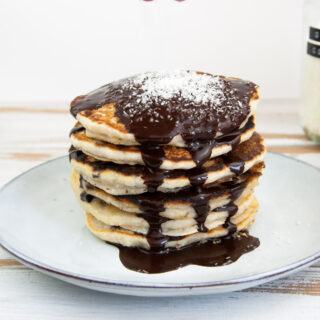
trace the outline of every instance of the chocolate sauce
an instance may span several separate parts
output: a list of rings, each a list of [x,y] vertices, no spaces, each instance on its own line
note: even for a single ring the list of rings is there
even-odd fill
[[[161,252],[165,251],[165,245],[170,239],[170,237],[163,234],[161,228],[161,224],[164,222],[168,221],[168,219],[160,216],[159,217],[158,212],[154,212],[152,211],[144,214],[140,214],[141,218],[142,217],[148,222],[149,226],[148,232],[146,235],[148,242],[150,246],[150,251],[153,252]]]
[[[148,222],[149,226],[148,232],[146,236],[147,237],[151,252],[152,251],[163,251],[165,244],[169,239],[169,237],[163,234],[161,228],[161,224],[169,220],[169,219],[160,216],[159,213],[165,210],[164,205],[164,198],[160,196],[158,199],[154,198],[152,197],[141,197],[139,203],[139,207],[143,214],[138,215],[142,217]],[[153,195],[158,193],[150,193]]]
[[[85,129],[84,128],[79,122],[78,124],[74,126],[71,130],[69,134],[69,137],[71,137],[71,135],[81,131]]]
[[[84,186],[85,182],[81,174],[79,180],[79,185],[81,189],[84,189]]]
[[[184,139],[187,145],[187,148],[191,155],[193,160],[195,163],[197,168],[201,167],[204,163],[210,159],[213,147],[215,145],[212,137],[212,139],[202,140],[187,140],[184,136]]]
[[[209,206],[210,196],[204,190],[203,186],[207,179],[207,173],[202,170],[198,166],[194,169],[190,170],[189,175],[189,180],[194,190],[194,195],[189,198],[194,209],[196,213],[195,219],[197,223],[197,228],[199,232],[207,232],[209,228],[205,227],[205,223],[207,216],[210,211],[210,204]]]
[[[195,219],[197,223],[197,226],[198,232],[207,232],[208,230],[209,229],[205,226],[205,222],[207,217],[210,210],[209,202],[202,205],[199,205],[199,202],[195,202],[191,204],[195,210],[197,215]],[[198,193],[201,194],[201,192]]]
[[[71,104],[71,113],[75,118],[80,111],[89,117],[93,114],[95,110],[109,104],[115,104],[115,115],[124,126],[127,131],[135,136],[136,141],[141,145],[140,149],[145,166],[121,166],[121,172],[127,175],[141,173],[149,193],[155,193],[166,177],[179,175],[183,176],[187,175],[192,186],[189,193],[191,203],[197,214],[196,219],[199,233],[208,231],[204,224],[210,209],[209,201],[213,197],[203,185],[206,181],[208,169],[202,167],[204,163],[210,159],[213,147],[226,143],[233,147],[240,142],[240,136],[244,129],[238,129],[246,119],[250,111],[249,102],[256,92],[257,86],[250,82],[238,79],[230,79],[220,76],[187,71],[175,73],[148,73],[124,79],[110,83],[84,96],[76,98]],[[147,200],[139,204],[145,218],[149,224],[149,230],[147,237],[151,250],[162,252],[168,239],[161,231],[161,224],[166,220],[158,214],[164,210],[164,199],[160,197]],[[185,171],[181,170],[159,170],[165,156],[163,146],[168,144],[173,138],[180,135],[183,139],[196,165],[195,169]],[[242,163],[230,162],[226,156],[225,161],[231,171],[237,174],[241,174],[244,167]],[[116,165],[97,160],[89,163],[97,171],[110,167],[118,168]],[[226,222],[226,226],[230,233],[234,232],[230,219],[235,210],[232,198],[231,205],[228,209],[229,216]],[[81,161],[83,155],[77,151],[71,149],[69,156]],[[252,117],[245,128],[253,124]],[[174,262],[175,267],[168,268],[174,269],[181,266]],[[224,134],[215,139],[218,132]],[[128,249],[121,249],[121,252],[129,252]],[[226,240],[228,245],[234,241]],[[195,259],[195,264],[202,264]],[[218,163],[218,167],[224,163]],[[86,195],[82,196],[87,199]]]
[[[155,170],[159,169],[165,157],[165,154],[162,146],[158,145],[149,145],[145,144],[140,147],[140,149],[145,166],[154,170]]]
[[[127,78],[107,84],[84,96],[74,100],[71,104],[71,112],[74,117],[81,111],[86,111],[89,115],[91,110],[98,109],[107,104],[116,103],[116,115],[129,132],[135,135],[136,139],[142,144],[146,143],[167,144],[174,137],[180,134],[184,137],[193,136],[193,140],[212,140],[218,130],[226,134],[238,129],[245,120],[250,111],[249,102],[257,87],[254,83],[238,79],[230,79],[220,76],[205,75],[193,72],[185,72],[180,74],[170,74],[148,73]],[[155,88],[150,88],[150,83],[155,86],[159,86],[167,79],[171,82],[171,87],[175,85],[174,81],[181,80],[177,85],[178,89],[163,93]],[[187,84],[191,83],[193,92],[189,92],[187,88],[182,88],[178,86],[184,78],[188,80]],[[193,96],[199,93],[198,97]]]
[[[228,216],[223,226],[223,227],[227,229],[228,233],[228,234],[232,234],[237,231],[237,226],[230,221],[231,217],[235,215],[237,213],[238,209],[237,204],[236,206],[232,200],[231,202],[226,205],[225,205],[214,210],[214,211],[218,212],[219,211],[226,211],[228,212]]]
[[[197,228],[199,232],[206,232],[209,230],[204,225],[208,214],[210,211],[210,207],[209,202],[211,198],[210,195],[206,191],[203,186],[207,178],[206,172],[202,172],[197,168],[193,169],[191,175],[189,175],[189,179],[192,186],[193,186],[194,194],[189,198],[194,209],[196,213],[195,219],[197,223]]]
[[[214,188],[205,188],[201,186],[196,186],[194,195],[189,198],[193,207],[197,214],[195,219],[197,223],[198,228],[198,232],[207,232],[208,228],[205,226],[205,222],[210,211],[210,205],[209,203],[215,193]],[[230,220],[232,216],[236,214],[238,207],[233,202],[240,196],[246,185],[245,181],[242,183],[228,182],[227,183],[218,185],[215,188],[221,190],[224,186],[230,193],[230,197],[229,195],[230,202],[226,205],[214,210],[215,211],[228,211],[228,216],[224,225],[224,227],[228,230],[228,234],[233,234],[236,230],[236,225],[232,224]]]
[[[199,243],[180,249],[167,251],[161,254],[141,250],[137,248],[133,248],[118,246],[119,250],[119,257],[123,265],[127,268],[134,271],[151,274],[167,272],[178,269],[191,264],[196,265],[210,267],[221,266],[230,264],[238,260],[242,255],[251,251],[258,247],[260,244],[259,239],[251,236],[244,232],[236,235],[223,238],[217,242],[208,241],[205,243]]]
[[[143,160],[145,164],[145,169],[143,175],[144,182],[147,186],[149,192],[156,192],[157,188],[163,183],[164,177],[163,173],[159,169],[165,157],[165,153],[161,145],[147,144],[143,144],[140,148]]]
[[[234,162],[228,163],[228,166],[230,170],[231,171],[236,174],[239,175],[243,173],[244,169],[244,165],[245,165],[244,161],[237,161],[239,162]]]
[[[83,190],[80,195],[80,197],[82,201],[90,203],[94,198],[95,197],[89,194],[85,191],[84,186],[85,182],[82,176],[80,176],[79,183],[80,189],[82,189]]]
[[[81,191],[80,197],[82,201],[90,203],[93,199],[94,197],[86,192],[84,190],[82,193]]]

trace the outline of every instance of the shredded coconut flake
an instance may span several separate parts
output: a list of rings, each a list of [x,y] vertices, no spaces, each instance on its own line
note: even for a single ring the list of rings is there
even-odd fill
[[[192,71],[175,71],[173,72],[151,72],[143,73],[131,78],[125,85],[124,89],[133,90],[138,87],[141,89],[138,93],[135,93],[137,101],[141,101],[142,104],[147,105],[153,102],[160,103],[164,100],[175,99],[187,101],[193,104],[202,104],[220,105],[225,99],[223,91],[224,87],[224,83],[221,77],[202,74]]]

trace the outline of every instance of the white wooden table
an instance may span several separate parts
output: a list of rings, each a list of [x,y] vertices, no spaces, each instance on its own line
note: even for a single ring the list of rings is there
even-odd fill
[[[290,277],[243,291],[219,295],[171,298],[141,298],[100,293],[76,287],[41,274],[26,267],[15,261],[8,253],[0,248],[0,319],[84,319],[192,319],[320,319],[320,262]],[[67,153],[68,145],[68,133],[74,121],[67,111],[67,103],[20,103],[18,104],[0,104],[0,186],[20,173],[42,162]],[[320,147],[305,138],[299,125],[298,111],[298,101],[292,100],[261,101],[257,116],[258,130],[265,138],[269,150],[285,153],[320,167]]]

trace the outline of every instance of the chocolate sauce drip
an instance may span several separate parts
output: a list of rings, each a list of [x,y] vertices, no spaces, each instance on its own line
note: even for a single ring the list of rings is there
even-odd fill
[[[203,186],[207,179],[207,173],[202,170],[198,167],[189,171],[189,180],[194,190],[194,195],[190,198],[191,204],[196,213],[195,219],[197,223],[197,228],[198,232],[207,232],[208,228],[205,226],[205,222],[208,215],[210,211],[210,207],[209,202],[211,198],[209,194],[205,192]]]
[[[163,183],[164,177],[163,172],[159,169],[165,157],[165,153],[161,145],[147,144],[142,144],[140,148],[141,154],[142,154],[142,158],[145,164],[145,169],[143,175],[144,182],[147,186],[149,192],[156,192],[158,187]]]
[[[189,170],[189,171],[187,175],[191,185],[195,187],[200,187],[206,182],[207,178],[207,171],[202,168],[196,168]]]
[[[74,159],[80,162],[85,162],[86,158],[86,155],[80,150],[75,149],[73,145],[71,145],[71,148],[70,146],[68,153],[69,151],[69,160],[70,162],[73,158]]]
[[[184,139],[187,145],[187,148],[191,155],[193,160],[195,163],[197,168],[201,167],[204,163],[210,159],[212,151],[214,144],[213,137],[208,138],[210,139],[204,140],[188,140],[185,136]]]
[[[229,169],[234,173],[238,175],[242,174],[244,170],[244,162],[242,161],[238,161],[240,162],[236,162],[228,163],[228,165]]]
[[[161,224],[169,220],[167,218],[160,216],[160,213],[165,210],[164,205],[164,197],[158,197],[158,199],[150,197],[144,197],[146,198],[141,198],[139,203],[139,207],[143,214],[138,215],[142,217],[148,222],[149,226],[148,232],[146,236],[149,244],[151,251],[157,251],[161,252],[165,250],[165,243],[169,241],[169,237],[163,234],[161,228]]]
[[[245,161],[238,158],[235,158],[232,153],[232,152],[227,153],[229,154],[222,155],[222,158],[225,164],[229,167],[230,171],[237,175],[241,175],[244,171],[245,163]]]
[[[228,219],[227,219],[223,226],[225,228],[226,228],[229,235],[232,234],[234,234],[237,230],[237,226],[234,224]]]
[[[205,222],[210,211],[210,205],[209,203],[212,197],[208,192],[212,191],[212,188],[208,188],[208,189],[198,185],[194,188],[195,190],[194,194],[189,198],[193,207],[197,214],[195,218],[198,228],[198,232],[207,232],[208,228],[205,226]],[[228,216],[224,225],[224,227],[228,229],[228,234],[234,233],[237,229],[235,225],[231,223],[230,218],[237,212],[238,208],[234,203],[234,202],[241,194],[246,186],[245,182],[236,184],[231,182],[224,183],[224,188],[226,185],[230,193],[230,204],[226,205],[215,210],[216,211],[228,211]],[[222,190],[223,186],[219,185],[214,188]]]
[[[164,211],[164,201],[156,201],[155,199],[145,198],[139,203],[140,210],[145,213],[139,215],[147,221],[149,225],[148,233],[146,235],[151,251],[164,251],[165,244],[170,238],[162,233],[161,224],[169,220],[168,219],[159,215],[160,212]],[[142,152],[145,163],[151,164],[148,167],[146,164],[145,172],[143,176],[144,182],[147,185],[149,193],[155,193],[158,187],[162,184],[164,179],[164,175],[162,171],[157,170],[163,161],[160,161],[164,155],[164,151],[161,147],[159,148],[153,148],[156,150],[153,156],[152,152],[152,148],[147,149],[147,156]],[[159,157],[153,157],[158,154]],[[149,150],[151,150],[150,154]]]
[[[147,187],[148,192],[152,192],[150,193],[156,192],[159,186],[163,183],[164,179],[164,173],[161,171],[155,171],[151,169],[147,168],[146,168],[142,176],[145,184]]]
[[[77,125],[72,128],[69,134],[69,137],[71,137],[71,135],[81,131],[85,128],[79,123]]]
[[[145,251],[135,248],[117,246],[119,249],[119,257],[123,265],[127,268],[134,271],[151,274],[167,272],[192,264],[202,266],[211,267],[227,265],[237,261],[242,255],[251,251],[258,247],[260,244],[259,239],[251,236],[244,232],[242,233],[224,238],[217,242],[209,241],[205,243],[199,243],[180,249],[167,251],[161,254]]]
[[[239,198],[246,186],[246,181],[242,181],[240,184],[236,177],[232,181],[228,182],[225,184],[229,191],[231,195],[230,197],[231,201],[235,201],[238,197]],[[256,173],[259,175],[260,175],[260,173]],[[250,171],[247,173],[250,174]]]
[[[83,190],[80,195],[80,197],[82,201],[90,203],[93,199],[95,197],[89,194],[84,190],[84,186],[85,182],[82,176],[80,175],[79,183],[80,189],[82,189]]]
[[[79,184],[80,188],[83,189],[84,189],[84,180],[82,176],[83,175],[80,175]]]
[[[208,228],[204,225],[208,214],[210,211],[210,207],[209,202],[211,198],[209,193],[204,192],[203,185],[207,178],[207,174],[202,172],[197,168],[192,170],[192,173],[189,177],[190,182],[193,187],[194,191],[194,195],[190,198],[191,204],[196,213],[195,219],[197,223],[197,228],[199,232],[207,232]]]
[[[152,212],[154,211],[151,212],[139,215],[142,217],[148,222],[149,226],[148,232],[146,235],[148,242],[150,246],[150,251],[157,252],[164,252],[165,250],[165,243],[169,241],[170,237],[167,236],[163,234],[161,228],[161,224],[167,221],[168,221],[168,219],[160,216],[159,217],[158,212]]]
[[[227,229],[229,235],[232,234],[237,231],[237,226],[231,222],[230,218],[236,214],[238,210],[238,206],[233,203],[235,202],[231,201],[229,204],[222,206],[214,210],[214,211],[218,212],[219,211],[227,211],[228,215],[228,216],[223,226],[223,227]]]
[[[80,197],[82,201],[90,203],[93,199],[94,197],[86,192],[84,190],[82,193],[81,191]]]
[[[209,229],[205,226],[205,222],[209,212],[210,212],[210,208],[209,201],[204,201],[205,203],[201,205],[200,206],[200,201],[195,201],[197,202],[193,202],[192,205],[197,215],[195,218],[195,219],[197,223],[198,232],[207,232],[208,230]],[[201,191],[199,191],[199,194],[198,199],[201,199]]]
[[[154,170],[155,170],[159,169],[165,157],[165,153],[162,146],[160,145],[149,145],[145,144],[140,147],[140,149],[145,166]]]

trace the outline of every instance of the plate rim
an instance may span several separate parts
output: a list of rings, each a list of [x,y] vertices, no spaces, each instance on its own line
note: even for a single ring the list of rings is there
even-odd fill
[[[146,283],[139,281],[115,281],[94,277],[90,277],[75,273],[66,271],[44,263],[24,254],[18,250],[13,248],[4,240],[2,235],[0,233],[0,246],[19,261],[28,266],[39,271],[56,277],[83,282],[92,283],[109,287],[118,287],[134,289],[185,289],[202,288],[215,287],[238,286],[254,283],[270,279],[271,280],[279,277],[283,274],[289,273],[311,264],[320,259],[320,246],[318,252],[278,269],[274,271],[263,272],[249,276],[231,280],[225,280],[204,282],[172,284],[174,283]],[[64,155],[47,161],[37,165],[21,173],[5,184],[0,189],[0,194],[14,182],[30,172],[48,164],[68,157],[68,155]],[[288,159],[302,164],[320,172],[320,168],[299,159],[280,153],[268,151],[268,153]]]

